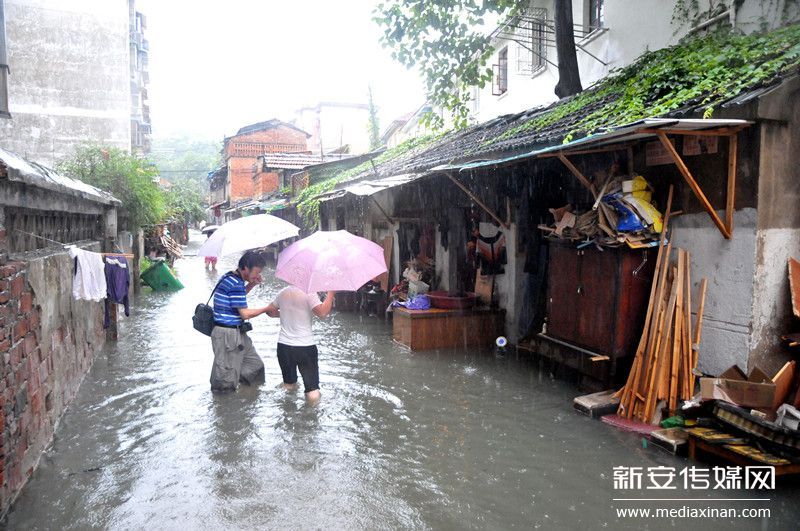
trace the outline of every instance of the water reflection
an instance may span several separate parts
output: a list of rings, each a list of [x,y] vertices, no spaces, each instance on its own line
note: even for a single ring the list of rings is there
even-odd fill
[[[307,406],[302,391],[284,392],[276,356],[277,319],[257,318],[252,338],[266,365],[267,384],[228,395],[211,395],[208,382],[212,359],[209,339],[192,330],[189,319],[196,304],[203,302],[221,274],[235,266],[235,256],[220,261],[217,272],[205,271],[200,258],[187,258],[176,265],[187,289],[174,294],[147,294],[137,299],[132,316],[121,324],[120,341],[100,354],[58,429],[55,442],[9,517],[9,527],[36,529],[65,528],[386,528],[663,528],[685,525],[686,521],[637,521],[616,519],[612,502],[612,466],[685,466],[688,462],[642,446],[640,438],[573,413],[570,405],[576,390],[510,355],[498,360],[491,350],[412,353],[396,346],[382,321],[340,313],[315,325],[320,341],[320,374],[323,397],[318,407]],[[756,524],[766,529],[792,528],[800,515],[794,487],[773,492],[773,517]],[[282,285],[269,279],[250,293],[251,305],[267,305]],[[706,528],[731,528],[731,522],[707,521]]]

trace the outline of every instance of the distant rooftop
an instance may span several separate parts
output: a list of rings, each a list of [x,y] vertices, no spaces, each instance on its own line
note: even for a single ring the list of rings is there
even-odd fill
[[[291,128],[303,133],[309,138],[310,134],[290,123],[277,119],[268,120],[248,125],[241,128],[237,131],[236,136],[253,132],[267,130],[282,126]]]
[[[260,156],[259,157],[263,162],[264,167],[279,169],[302,169],[306,167],[323,163],[343,160],[354,157],[353,155],[345,154],[327,154],[323,157],[315,154],[299,153],[273,153]]]

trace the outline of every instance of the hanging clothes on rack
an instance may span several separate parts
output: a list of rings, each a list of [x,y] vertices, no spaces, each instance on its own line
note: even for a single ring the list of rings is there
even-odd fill
[[[105,265],[101,254],[99,253],[88,251],[72,246],[69,249],[70,256],[74,259],[75,267],[75,272],[73,282],[73,295],[76,300],[83,300],[100,301],[106,297],[107,289],[105,274]]]
[[[130,272],[126,258],[122,255],[107,255],[105,257],[104,272],[107,288],[107,294],[105,304],[104,329],[110,327],[110,310],[112,304],[123,304],[126,317],[130,315],[129,302]]]

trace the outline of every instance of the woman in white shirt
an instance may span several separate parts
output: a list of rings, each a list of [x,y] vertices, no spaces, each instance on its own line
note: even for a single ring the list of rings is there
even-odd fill
[[[281,327],[278,338],[277,355],[283,377],[283,385],[287,390],[297,388],[298,369],[303,380],[307,400],[312,404],[320,399],[318,360],[318,351],[312,329],[313,317],[325,318],[330,314],[334,299],[334,292],[328,291],[323,303],[316,293],[307,294],[295,286],[287,286],[279,292],[275,299],[266,310],[267,315],[280,318]]]

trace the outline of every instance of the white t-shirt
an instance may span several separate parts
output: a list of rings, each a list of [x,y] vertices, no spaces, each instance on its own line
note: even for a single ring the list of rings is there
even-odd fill
[[[313,314],[312,310],[322,303],[317,293],[306,294],[300,289],[294,286],[287,286],[280,291],[272,303],[280,310],[280,320],[281,326],[277,342],[291,346],[310,346],[316,344],[312,329]]]

